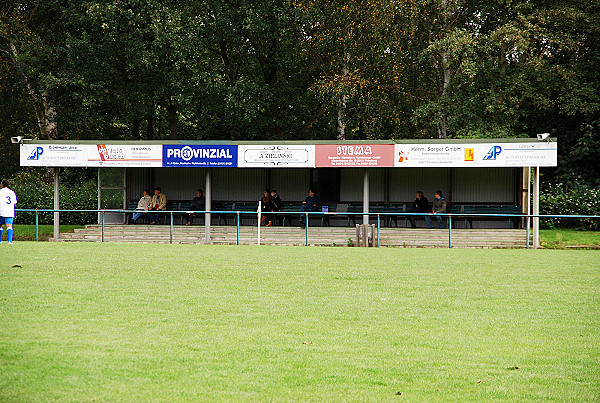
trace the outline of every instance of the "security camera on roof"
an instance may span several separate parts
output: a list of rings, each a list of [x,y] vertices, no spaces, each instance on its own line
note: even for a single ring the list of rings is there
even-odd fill
[[[549,133],[540,133],[542,134],[537,134],[537,139],[540,141],[544,141],[549,139],[550,135]]]

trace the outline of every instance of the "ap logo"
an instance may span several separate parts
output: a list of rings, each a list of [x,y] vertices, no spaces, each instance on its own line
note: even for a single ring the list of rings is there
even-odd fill
[[[496,160],[497,156],[502,152],[502,148],[499,146],[495,146],[491,147],[487,154],[484,156],[483,160]]]
[[[43,147],[36,147],[27,158],[29,160],[39,160],[39,158],[43,153]]]

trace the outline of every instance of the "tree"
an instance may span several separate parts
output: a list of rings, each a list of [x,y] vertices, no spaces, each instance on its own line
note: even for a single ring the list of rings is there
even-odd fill
[[[61,7],[54,1],[39,1],[34,0],[21,2],[7,2],[0,6],[0,42],[4,55],[4,62],[8,58],[13,66],[9,67],[16,72],[12,77],[19,80],[29,97],[29,103],[36,116],[40,139],[57,139],[56,110],[49,93],[53,85],[52,69],[56,64],[56,60],[53,56],[60,46],[58,42],[58,28],[48,23],[49,19],[57,16]]]
[[[401,107],[408,83],[404,81],[405,75],[403,65],[410,33],[404,26],[407,21],[404,15],[407,2],[383,0],[367,1],[337,1],[297,2],[296,7],[303,16],[304,23],[300,45],[308,64],[320,67],[314,74],[317,78],[311,88],[335,123],[336,137],[341,140],[352,137],[367,138],[392,138],[402,116]]]

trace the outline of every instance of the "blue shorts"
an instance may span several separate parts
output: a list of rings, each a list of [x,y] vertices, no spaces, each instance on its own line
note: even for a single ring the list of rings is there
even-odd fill
[[[0,225],[7,224],[12,225],[14,220],[14,217],[0,217]]]

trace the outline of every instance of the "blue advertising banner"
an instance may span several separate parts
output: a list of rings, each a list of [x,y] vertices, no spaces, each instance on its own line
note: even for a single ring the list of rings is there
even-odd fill
[[[231,145],[163,145],[163,154],[162,167],[237,167],[238,153],[237,146]]]

